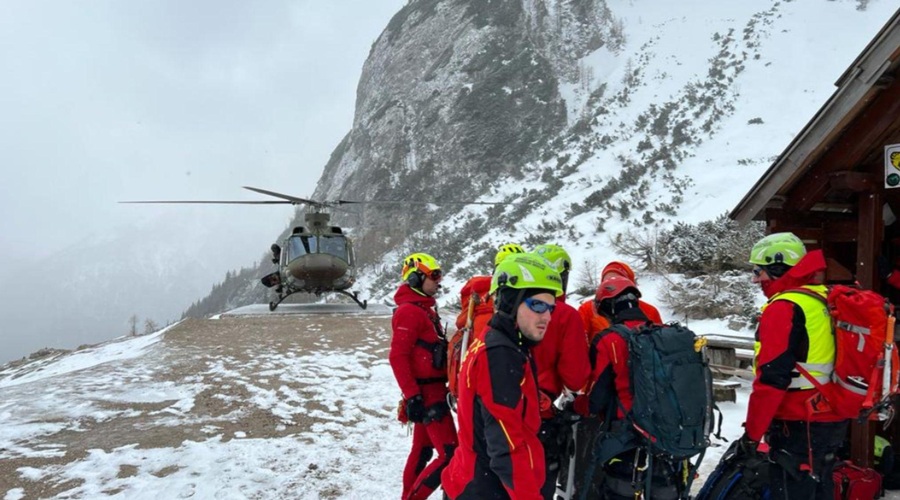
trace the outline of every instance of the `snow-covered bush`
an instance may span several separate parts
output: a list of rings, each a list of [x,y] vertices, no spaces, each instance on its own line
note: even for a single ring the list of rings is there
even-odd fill
[[[754,243],[764,236],[764,225],[756,222],[741,226],[723,214],[715,219],[694,224],[678,223],[669,230],[628,231],[616,235],[611,241],[618,254],[627,257],[630,262],[636,262],[641,270],[666,276],[670,283],[662,298],[678,317],[693,319],[719,318],[729,320],[733,328],[740,329],[751,325],[757,316],[755,301],[758,291],[749,278],[747,259]]]
[[[696,319],[718,318],[729,321],[729,328],[737,330],[754,326],[757,319],[758,310],[754,304],[759,291],[758,286],[752,283],[747,273],[743,271],[731,270],[689,277],[682,275],[670,275],[671,286],[663,293],[663,300],[679,318]]]
[[[677,223],[671,230],[665,231],[659,237],[658,252],[661,268],[674,273],[682,273],[690,275],[706,274],[724,271],[746,269],[749,252],[755,242],[764,236],[762,224],[752,223],[742,226],[722,214],[714,220],[693,224]]]
[[[747,261],[750,250],[755,242],[764,236],[764,224],[755,222],[741,226],[723,214],[713,220],[692,224],[678,223],[671,230],[665,231],[659,237],[657,255],[662,270],[673,274],[672,285],[664,295],[664,301],[678,315],[691,319],[720,318],[729,320],[731,328],[738,329],[752,326],[758,316],[755,304],[758,288],[749,278]]]
[[[601,269],[598,263],[592,260],[584,260],[581,265],[575,268],[576,274],[573,284],[570,276],[569,293],[585,296],[593,296],[599,284],[599,278]]]

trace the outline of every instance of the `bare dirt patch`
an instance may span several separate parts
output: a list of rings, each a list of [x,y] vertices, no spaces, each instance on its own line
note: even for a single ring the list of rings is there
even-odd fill
[[[107,452],[125,446],[144,448],[176,448],[186,441],[202,441],[218,435],[221,440],[280,437],[309,432],[318,424],[334,422],[346,402],[339,399],[335,402],[323,401],[315,377],[309,375],[317,370],[339,370],[343,367],[298,366],[292,360],[318,352],[342,352],[363,365],[386,358],[390,326],[390,317],[358,315],[316,315],[274,316],[225,317],[215,320],[187,320],[168,331],[163,339],[140,358],[123,362],[121,366],[100,365],[78,372],[79,376],[94,374],[99,378],[130,363],[139,368],[126,374],[126,389],[131,380],[141,386],[194,392],[181,399],[168,398],[140,401],[141,395],[128,394],[120,400],[103,393],[81,394],[103,417],[85,417],[57,432],[30,438],[23,446],[33,450],[51,445],[65,452],[64,456],[21,456],[0,460],[0,492],[23,487],[26,499],[53,496],[78,486],[79,482],[55,475],[53,466],[61,466],[84,458],[91,449],[101,449]],[[55,377],[27,384],[37,394],[66,381]],[[119,465],[118,477],[125,478],[140,474],[142,463]],[[45,476],[40,480],[28,480],[22,468],[42,469]],[[149,472],[162,477],[178,472],[177,465]],[[337,492],[321,491],[323,497],[333,497]],[[364,408],[364,414],[372,416],[373,410]],[[114,378],[121,382],[123,376],[116,373]]]

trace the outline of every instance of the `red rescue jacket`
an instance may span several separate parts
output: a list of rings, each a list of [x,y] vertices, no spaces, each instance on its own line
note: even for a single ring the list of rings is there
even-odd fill
[[[888,284],[895,288],[900,289],[900,271],[894,269],[888,276],[886,280]]]
[[[440,324],[440,320],[434,308],[436,299],[417,292],[404,282],[395,293],[394,300],[398,306],[392,315],[392,335],[389,356],[389,362],[404,398],[408,399],[418,394],[422,394],[425,405],[431,405],[445,400],[447,392],[447,376],[446,369],[434,368],[432,350],[424,344],[436,344],[439,339],[437,331]]]
[[[809,346],[809,341],[803,309],[798,305],[787,300],[776,300],[768,305],[761,316],[756,334],[760,347],[756,360],[756,374],[748,404],[747,418],[745,424],[747,434],[753,441],[760,441],[774,418],[780,420],[833,422],[843,420],[830,412],[815,413],[810,417],[805,403],[817,393],[815,389],[797,390],[788,390],[796,362],[806,362]],[[817,278],[826,268],[826,261],[820,249],[808,253],[782,277],[769,283],[764,290],[766,297],[772,297],[786,290],[798,288],[805,285],[818,284]]]
[[[565,302],[565,295],[557,298],[556,305],[544,337],[532,350],[538,373],[538,387],[551,402],[561,394],[564,386],[572,391],[579,391],[584,388],[590,374],[590,361],[588,357],[588,345],[582,321],[576,310]]]
[[[538,405],[538,392],[534,365],[527,344],[515,327],[512,319],[505,315],[495,315],[483,340],[474,339],[460,373],[459,399],[457,405],[459,428],[459,446],[449,464],[442,474],[442,486],[446,494],[454,500],[465,499],[506,498],[532,500],[542,500],[540,490],[545,478],[544,452],[538,437],[541,422]]]
[[[630,386],[628,361],[629,357],[627,342],[620,333],[608,328],[599,333],[603,336],[597,341],[596,349],[593,353],[592,367],[589,384],[584,394],[575,400],[575,411],[584,415],[598,415],[604,419],[612,404],[616,406],[616,419],[624,418],[623,407],[626,413],[632,409],[633,396]],[[616,323],[631,329],[639,327],[648,321],[642,310],[638,308],[624,311],[617,316]],[[616,401],[621,402],[621,408]]]

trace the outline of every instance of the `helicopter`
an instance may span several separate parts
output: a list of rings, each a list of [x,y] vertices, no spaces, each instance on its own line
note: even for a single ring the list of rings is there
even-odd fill
[[[340,227],[330,225],[331,214],[326,210],[340,210],[340,206],[350,204],[423,205],[498,205],[498,202],[455,201],[430,202],[405,200],[401,201],[352,201],[348,200],[320,201],[312,200],[249,186],[242,186],[248,190],[274,197],[279,200],[239,201],[210,201],[192,200],[170,201],[122,201],[118,203],[171,204],[277,204],[306,205],[305,226],[295,226],[289,235],[281,241],[281,245],[275,243],[271,245],[272,261],[279,269],[259,279],[263,285],[275,291],[277,297],[269,303],[269,310],[274,311],[280,303],[293,294],[300,292],[311,293],[318,297],[325,293],[337,293],[347,296],[363,309],[367,308],[367,301],[359,299],[358,292],[348,290],[356,283],[356,269],[352,241]]]
[[[367,301],[358,299],[358,292],[349,291],[356,281],[354,256],[352,242],[339,226],[330,225],[330,213],[323,210],[348,202],[319,202],[250,187],[244,187],[253,191],[284,199],[291,204],[306,204],[308,209],[304,217],[306,226],[295,226],[280,246],[274,242],[271,247],[273,263],[278,266],[277,270],[261,278],[261,283],[268,288],[274,288],[278,299],[269,303],[269,310],[274,311],[281,302],[294,293],[301,292],[313,293],[317,297],[326,292],[340,293],[350,298],[364,310],[367,306]]]
[[[261,283],[268,288],[273,289],[278,296],[269,303],[269,310],[274,311],[280,303],[293,294],[300,292],[312,293],[318,297],[325,293],[335,292],[348,296],[364,310],[368,301],[359,299],[358,292],[348,291],[356,282],[355,260],[352,242],[340,227],[330,225],[331,214],[325,210],[356,202],[340,200],[331,202],[316,201],[249,186],[242,186],[246,189],[280,199],[276,200],[244,201],[211,201],[191,200],[169,201],[123,201],[119,203],[184,204],[279,204],[306,205],[305,226],[295,226],[283,241],[271,245],[272,261],[279,269],[261,278]]]

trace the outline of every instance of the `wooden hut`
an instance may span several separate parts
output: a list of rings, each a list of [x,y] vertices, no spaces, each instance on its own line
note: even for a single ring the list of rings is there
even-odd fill
[[[900,260],[900,187],[888,187],[885,160],[886,146],[900,144],[900,10],[898,10],[838,80],[833,94],[740,202],[730,215],[736,221],[765,220],[768,232],[791,231],[801,237],[809,248],[822,248],[828,258],[827,281],[832,282],[859,282],[862,286],[883,292],[899,303],[900,291],[884,289],[878,275],[876,261],[879,254]],[[851,431],[851,459],[870,466],[873,425],[854,425]],[[894,438],[895,449],[900,441]]]

